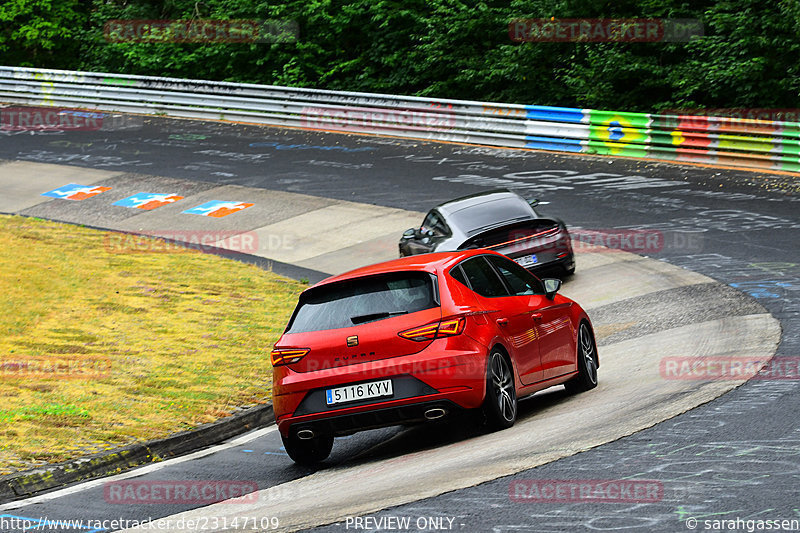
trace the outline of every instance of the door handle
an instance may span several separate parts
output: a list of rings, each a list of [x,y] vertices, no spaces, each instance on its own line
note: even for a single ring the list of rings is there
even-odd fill
[[[501,318],[496,320],[497,325],[501,327],[504,327],[508,325],[508,319],[506,318]]]
[[[539,321],[542,319],[543,315],[542,313],[534,313],[533,312],[532,317],[535,321]]]

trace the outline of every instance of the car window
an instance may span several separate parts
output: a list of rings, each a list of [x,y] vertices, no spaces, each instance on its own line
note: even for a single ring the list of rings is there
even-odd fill
[[[486,257],[501,274],[514,295],[520,296],[524,295],[545,294],[544,287],[540,280],[513,261],[502,257],[494,256]]]
[[[402,272],[386,275],[374,276],[321,286],[303,294],[286,331],[288,333],[298,333],[343,328],[384,319],[389,317],[412,313],[437,306],[432,277],[424,272]]]
[[[451,269],[449,273],[451,277],[468,287],[469,285],[465,277],[463,272],[460,267],[460,265],[457,265]]]
[[[467,279],[473,291],[484,297],[492,297],[509,296],[509,293],[501,280],[496,273],[483,256],[479,256],[466,260],[460,264]]]
[[[436,211],[433,210],[428,213],[423,222],[421,229],[422,231],[431,230],[434,232],[434,236],[447,236],[451,234],[448,226],[447,226],[442,218]]]

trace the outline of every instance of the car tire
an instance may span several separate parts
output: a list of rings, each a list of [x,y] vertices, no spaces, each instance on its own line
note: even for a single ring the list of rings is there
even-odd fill
[[[578,375],[569,381],[565,383],[565,387],[568,392],[573,394],[587,391],[596,387],[598,382],[597,373],[598,368],[597,363],[597,356],[596,345],[592,334],[588,325],[583,321],[579,327],[579,331],[577,341],[577,357]]]
[[[516,420],[518,403],[516,393],[514,375],[506,356],[500,351],[496,349],[491,352],[488,361],[486,391],[483,407],[483,411],[486,425],[493,430],[505,429],[513,426]]]
[[[574,255],[570,255],[564,259],[561,265],[561,269],[563,276],[568,277],[574,275],[576,268],[576,264],[575,260]]]
[[[299,439],[294,433],[287,437],[281,436],[285,450],[289,456],[295,463],[305,466],[312,466],[326,459],[330,454],[332,449],[334,438],[332,435],[319,435],[307,440]]]

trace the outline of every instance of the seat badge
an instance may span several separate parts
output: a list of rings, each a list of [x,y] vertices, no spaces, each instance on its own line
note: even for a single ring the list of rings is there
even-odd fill
[[[347,337],[346,342],[348,347],[353,347],[358,346],[359,343],[358,338],[356,335],[351,336]]]

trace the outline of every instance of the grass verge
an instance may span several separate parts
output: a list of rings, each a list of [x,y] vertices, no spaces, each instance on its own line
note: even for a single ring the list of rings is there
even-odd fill
[[[0,439],[0,475],[85,454],[163,436],[224,417],[236,407],[268,402],[271,392],[270,350],[282,331],[304,285],[263,270],[225,258],[170,247],[171,253],[120,253],[108,246],[108,233],[76,226],[13,216],[0,216]]]

